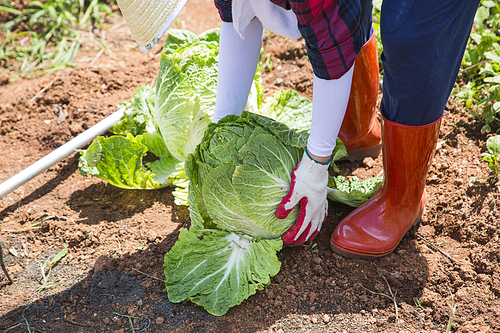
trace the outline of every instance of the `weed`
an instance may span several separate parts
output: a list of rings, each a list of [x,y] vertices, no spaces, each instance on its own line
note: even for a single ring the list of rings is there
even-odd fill
[[[266,60],[263,62],[259,62],[260,70],[266,70],[270,73],[273,69],[273,63],[271,59],[271,55],[268,53],[263,53],[262,56]]]
[[[151,319],[147,316],[136,317],[127,315],[120,314],[115,312],[114,314],[117,316],[123,317],[128,319],[130,326],[131,333],[132,332],[138,332],[136,333],[142,332],[149,328],[151,324]],[[136,328],[135,326],[134,328],[134,322],[133,320],[139,321],[139,323],[141,327]],[[144,322],[147,320],[147,323]]]
[[[40,292],[46,289],[57,285],[62,282],[53,283],[49,282],[49,278],[52,271],[67,254],[68,251],[65,245],[64,248],[50,260],[47,259],[46,261],[40,264],[40,266],[42,277],[41,285],[38,287],[37,291]]]
[[[398,312],[398,308],[396,296],[398,290],[397,290],[393,293],[392,289],[391,289],[390,285],[384,275],[380,274],[381,276],[384,280],[385,281],[389,291],[390,295],[382,293],[375,292],[371,290],[368,289],[361,284],[359,283],[355,283],[364,289],[372,294],[386,297],[390,299],[394,304],[395,310],[396,324],[398,321],[398,317],[399,319]]]
[[[87,1],[83,0],[76,1],[66,0],[31,1],[25,9],[19,11],[7,0],[0,0],[0,11],[4,11],[14,15],[13,19],[4,23],[0,29],[0,33],[5,34],[5,38],[0,46],[0,64],[4,65],[12,61],[21,64],[19,68],[20,74],[38,70],[43,74],[47,71],[56,70],[66,66],[74,60],[80,47],[82,37],[80,30],[96,25],[102,28],[101,16],[113,14],[107,5],[96,0]],[[45,63],[50,59],[51,63]]]
[[[21,229],[15,230],[11,230],[3,229],[5,230],[0,229],[0,231],[4,232],[15,233],[20,233],[29,231],[34,229],[38,229],[42,227],[40,225],[48,219],[50,219],[56,217],[51,215],[45,214],[44,216],[37,221],[31,225],[27,227]]]
[[[458,304],[456,302],[455,304],[454,296],[451,292],[451,289],[450,292],[451,297],[450,314],[449,319],[445,333],[449,333],[451,330],[454,318]]]
[[[495,178],[499,176],[500,149],[500,135],[494,135],[487,139],[486,144],[488,152],[482,153],[482,159],[488,163],[488,167]]]
[[[9,274],[4,262],[3,254],[3,250],[0,242],[0,265],[6,276],[9,281],[10,285],[11,283],[12,285],[13,281]]]

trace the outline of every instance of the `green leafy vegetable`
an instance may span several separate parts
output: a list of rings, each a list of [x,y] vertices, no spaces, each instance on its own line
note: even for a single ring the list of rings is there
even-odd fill
[[[187,160],[185,170],[189,180],[189,208],[192,228],[181,232],[179,239],[170,252],[165,255],[166,287],[170,301],[178,302],[188,299],[204,307],[210,314],[221,315],[253,294],[279,272],[280,265],[276,254],[282,247],[281,235],[294,224],[298,216],[298,207],[294,208],[286,219],[275,218],[275,210],[290,189],[292,171],[301,158],[307,142],[308,134],[291,129],[283,123],[261,115],[243,111],[242,116],[226,116],[217,123],[209,125],[201,142]],[[357,184],[353,181],[344,201],[362,202],[370,195],[372,188],[366,183]],[[337,139],[336,157],[346,147]],[[343,193],[341,189],[334,188],[335,193]]]
[[[249,296],[270,283],[270,276],[274,276],[279,272],[281,265],[276,254],[282,247],[281,238],[267,240],[219,230],[198,230],[192,228],[182,230],[179,236],[179,240],[165,257],[165,271],[168,276],[166,284],[169,300],[173,302],[180,302],[188,298],[195,303],[205,307],[212,315],[223,315],[231,307],[239,304]],[[185,250],[190,251],[187,256]]]
[[[283,245],[280,237],[298,218],[298,206],[284,219],[277,219],[274,213],[280,202],[289,193],[292,172],[302,156],[308,139],[313,103],[293,90],[279,91],[265,101],[259,73],[256,74],[246,109],[241,116],[227,116],[215,124],[211,123],[215,103],[218,45],[218,30],[211,30],[199,36],[184,30],[171,29],[160,58],[160,70],[155,87],[140,86],[127,105],[126,114],[112,130],[115,136],[96,138],[87,150],[80,151],[80,171],[103,179],[116,186],[134,189],[154,189],[166,186],[177,186],[173,193],[177,204],[189,204],[191,228],[181,232],[178,241],[165,257],[166,288],[172,303],[188,299],[204,307],[213,315],[222,315],[270,282],[270,277],[276,275],[281,267],[276,255]],[[354,178],[347,183],[331,179],[330,199],[357,206],[368,198],[376,188],[375,182],[359,183]],[[333,153],[334,161],[346,155],[345,147],[339,139]],[[144,157],[152,161],[145,164]],[[333,170],[339,170],[332,162]]]
[[[157,127],[154,112],[154,103],[155,89],[147,85],[143,85],[137,89],[130,102],[126,104],[126,112],[120,121],[110,131],[116,134],[110,137],[97,137],[86,150],[80,150],[79,168],[82,175],[91,175],[102,179],[117,187],[128,189],[156,189],[173,185],[181,187],[177,190],[182,192],[182,185],[187,192],[187,186],[182,163],[170,154]],[[149,152],[157,158],[151,162],[143,163],[143,158]],[[177,204],[185,204],[187,200],[180,198],[176,198]]]
[[[224,315],[230,307],[240,303],[270,282],[270,277],[279,273],[280,265],[276,254],[283,246],[280,236],[296,221],[298,214],[297,208],[292,211],[288,218],[280,220],[275,217],[274,212],[280,202],[290,189],[291,173],[298,162],[307,142],[307,136],[291,130],[285,125],[269,118],[243,111],[242,116],[227,116],[215,124],[210,124],[202,141],[186,162],[186,173],[190,181],[189,190],[189,207],[192,224],[191,230],[183,230],[176,245],[165,256],[166,288],[171,302],[178,302],[188,299],[202,306],[214,315]]]
[[[300,133],[309,133],[312,116],[312,103],[310,99],[300,96],[295,90],[281,90],[283,91],[278,91],[271,97],[267,98],[263,108],[262,114],[281,122]]]
[[[94,140],[87,150],[81,152],[81,156],[79,164],[81,173],[85,175],[88,174],[98,177],[107,181],[111,184],[118,187],[130,189],[147,189],[163,187],[163,186],[154,180],[154,174],[142,165],[142,159],[147,151],[147,147],[141,143],[141,135],[135,138],[130,133],[128,137],[114,136],[109,138],[99,137]]]
[[[333,201],[340,202],[340,203],[354,207],[358,207],[371,197],[380,186],[382,181],[382,177],[376,177],[370,178],[362,182],[358,177],[354,176],[348,180],[343,176],[329,177],[327,198]]]
[[[208,30],[198,36],[186,30],[170,29],[160,59],[160,68],[155,88],[145,84],[139,87],[126,105],[127,110],[121,121],[110,130],[117,135],[106,139],[100,137],[94,140],[88,151],[82,150],[80,160],[80,172],[85,175],[89,174],[107,181],[113,185],[129,189],[155,189],[168,186],[177,186],[173,193],[176,204],[187,204],[188,192],[187,188],[188,182],[184,173],[184,161],[200,142],[213,114],[215,103],[217,72],[219,29]],[[257,72],[247,106],[248,111],[258,112],[263,100],[263,90],[259,74]],[[154,162],[143,163],[143,157],[149,153],[153,155]]]

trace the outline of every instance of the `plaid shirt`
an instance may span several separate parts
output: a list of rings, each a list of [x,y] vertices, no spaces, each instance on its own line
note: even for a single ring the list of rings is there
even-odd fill
[[[361,11],[359,1],[345,0],[270,0],[275,4],[286,9],[290,9],[297,15],[299,30],[305,41],[309,59],[315,75],[323,79],[337,79],[344,75],[353,65],[355,57],[363,45],[362,29],[359,28]],[[232,22],[231,5],[231,0],[214,0],[222,20],[226,22]]]

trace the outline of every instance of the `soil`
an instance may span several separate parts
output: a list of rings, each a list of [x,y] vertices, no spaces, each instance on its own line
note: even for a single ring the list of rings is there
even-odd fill
[[[313,246],[285,248],[278,254],[283,266],[270,285],[221,317],[211,316],[203,309],[189,302],[174,304],[168,301],[163,282],[163,256],[174,244],[181,229],[188,227],[190,222],[187,207],[174,205],[171,189],[139,191],[118,189],[98,179],[80,176],[78,169],[78,153],[73,153],[0,199],[0,239],[7,269],[14,280],[12,285],[0,271],[0,330],[12,332],[408,332],[445,332],[450,321],[452,332],[500,332],[500,246],[499,181],[491,176],[487,164],[481,158],[487,136],[464,107],[449,100],[439,135],[439,145],[427,179],[428,204],[416,237],[405,237],[393,253],[379,260],[345,259],[330,251],[329,239],[335,227],[353,208],[331,204],[328,217]],[[118,12],[106,25],[106,33],[94,32],[83,46],[73,67],[34,78],[20,76],[10,67],[0,68],[0,181],[5,181],[118,109],[118,105],[128,100],[140,84],[154,83],[159,67],[160,46],[148,52],[139,51]],[[295,89],[305,96],[312,97],[312,72],[301,40],[293,42],[266,32],[264,53],[270,67],[261,71],[267,96],[277,89]],[[190,0],[175,24],[196,33],[219,26],[220,22],[212,2],[208,0]],[[342,176],[356,175],[362,179],[378,175],[382,169],[381,156],[355,163],[343,162],[339,164]],[[50,272],[43,286],[42,269],[67,244],[68,253]],[[100,55],[97,41],[106,41],[105,52]]]

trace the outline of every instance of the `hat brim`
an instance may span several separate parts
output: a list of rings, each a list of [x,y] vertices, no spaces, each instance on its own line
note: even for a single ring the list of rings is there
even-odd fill
[[[171,25],[174,22],[185,6],[187,2],[187,0],[180,0],[178,8],[174,11],[170,17],[165,21],[160,29],[156,35],[153,39],[149,44],[144,46],[138,45],[139,49],[143,51],[147,51],[154,47],[163,36]]]

